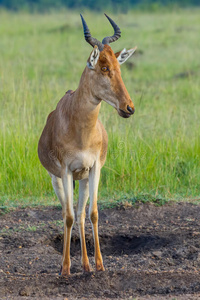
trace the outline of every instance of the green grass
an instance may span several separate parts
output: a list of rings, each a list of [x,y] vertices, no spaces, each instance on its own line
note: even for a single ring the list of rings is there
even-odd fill
[[[121,199],[200,199],[200,71],[200,41],[199,36],[200,28],[199,9],[194,10],[180,10],[176,12],[154,13],[130,12],[126,15],[112,16],[121,27],[123,37],[111,45],[114,51],[138,46],[138,53],[121,67],[123,79],[136,107],[136,114],[128,120],[119,117],[112,107],[104,102],[99,116],[109,134],[109,144],[107,160],[102,172],[98,198],[104,203],[109,201],[113,203]],[[47,173],[40,163],[37,156],[37,143],[49,112],[53,110],[60,99],[68,89],[76,89],[82,72],[92,48],[84,40],[79,14],[74,12],[55,13],[42,15],[16,14],[1,11],[0,16],[1,21],[0,32],[0,101],[1,105],[0,118],[0,157],[1,161],[0,178],[0,194],[2,206],[49,204],[58,204],[51,185],[51,181]],[[100,39],[113,32],[104,15],[85,12],[84,16],[94,36]],[[130,62],[134,63],[133,69]]]

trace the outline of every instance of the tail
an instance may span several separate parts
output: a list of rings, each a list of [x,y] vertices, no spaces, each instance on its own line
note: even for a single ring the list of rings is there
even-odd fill
[[[75,180],[73,180],[73,189],[75,189]]]

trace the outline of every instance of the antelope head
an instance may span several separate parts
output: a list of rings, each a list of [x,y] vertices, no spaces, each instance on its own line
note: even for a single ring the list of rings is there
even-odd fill
[[[114,35],[112,36],[105,37],[102,42],[99,41],[91,36],[89,29],[85,21],[81,15],[83,26],[85,39],[93,48],[93,49],[87,62],[88,74],[90,82],[90,88],[94,97],[99,101],[103,100],[112,106],[117,110],[119,115],[124,118],[130,117],[135,111],[133,103],[125,86],[121,76],[120,65],[124,63],[135,51],[136,47],[132,49],[128,50],[124,49],[120,52],[114,53],[109,44],[110,43],[115,41],[121,36],[121,32],[119,28],[113,20],[105,14],[114,29]]]

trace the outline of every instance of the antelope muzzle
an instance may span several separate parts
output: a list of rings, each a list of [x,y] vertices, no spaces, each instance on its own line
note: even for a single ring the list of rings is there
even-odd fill
[[[127,105],[126,110],[122,109],[119,108],[118,112],[119,116],[123,117],[124,118],[128,118],[132,115],[134,114],[135,110],[134,106],[132,104],[132,108],[130,105]]]

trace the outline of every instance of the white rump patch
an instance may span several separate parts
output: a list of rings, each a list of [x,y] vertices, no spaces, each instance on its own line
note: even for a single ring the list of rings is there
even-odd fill
[[[137,47],[135,47],[129,50],[126,50],[125,48],[122,50],[120,54],[117,58],[118,62],[121,64],[122,64],[136,51]]]
[[[93,50],[91,54],[88,63],[87,61],[87,66],[91,69],[95,69],[95,67],[97,63],[99,58],[100,52],[97,46],[95,45]]]

